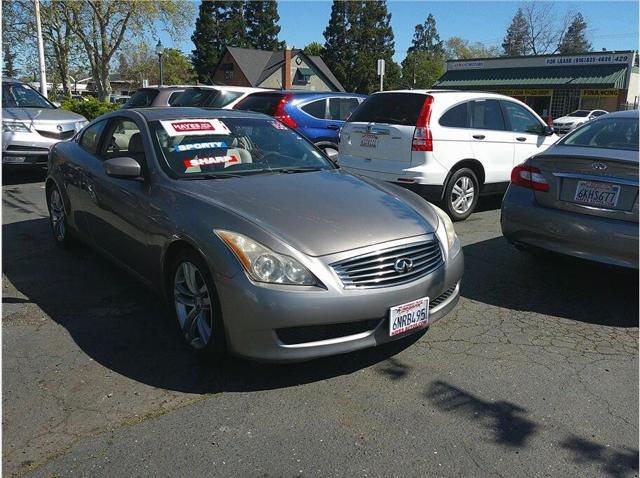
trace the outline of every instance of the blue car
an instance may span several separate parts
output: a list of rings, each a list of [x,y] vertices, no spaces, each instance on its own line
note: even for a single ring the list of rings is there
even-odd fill
[[[338,149],[339,131],[347,118],[365,99],[366,95],[350,93],[300,91],[293,90],[259,92],[251,94],[237,104],[234,109],[255,111],[275,117],[290,127],[298,131],[323,150],[330,159],[337,157]]]

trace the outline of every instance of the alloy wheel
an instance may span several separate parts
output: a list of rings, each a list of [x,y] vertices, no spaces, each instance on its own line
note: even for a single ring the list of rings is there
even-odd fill
[[[63,243],[66,237],[66,214],[61,196],[57,188],[53,186],[50,196],[50,200],[49,204],[50,208],[50,217],[53,228],[54,235],[57,241]]]
[[[176,270],[174,278],[174,304],[180,327],[188,344],[195,349],[202,349],[207,346],[212,337],[212,326],[213,322],[210,292],[202,274],[196,265],[190,262],[186,261],[179,264]]]
[[[451,191],[451,195],[450,199],[452,208],[459,214],[464,214],[470,209],[474,202],[475,190],[473,182],[468,176],[460,176],[455,183]]]

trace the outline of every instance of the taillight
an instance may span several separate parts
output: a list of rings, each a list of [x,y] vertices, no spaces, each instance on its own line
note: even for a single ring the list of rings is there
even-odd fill
[[[425,99],[417,121],[412,143],[412,151],[433,151],[433,142],[430,127],[431,108],[433,101],[433,97],[428,95]]]
[[[297,124],[295,120],[288,115],[285,111],[285,107],[292,95],[289,94],[285,94],[281,99],[277,105],[274,113],[274,117],[282,122],[291,128],[297,128]]]
[[[511,177],[511,183],[517,185],[527,188],[539,191],[546,192],[549,190],[549,185],[539,169],[529,165],[525,162],[517,166],[512,170]]]

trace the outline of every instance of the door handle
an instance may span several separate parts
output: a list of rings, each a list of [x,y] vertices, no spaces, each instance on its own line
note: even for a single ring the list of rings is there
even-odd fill
[[[516,140],[522,142],[526,141],[527,138],[525,137],[516,137]]]
[[[339,130],[340,128],[340,126],[331,124],[327,126],[327,129],[334,130]]]
[[[485,135],[473,135],[473,138],[478,140],[482,140],[485,139]]]

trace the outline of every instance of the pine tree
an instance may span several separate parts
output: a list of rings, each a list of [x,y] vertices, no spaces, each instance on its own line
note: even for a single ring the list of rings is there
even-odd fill
[[[274,51],[279,49],[283,46],[283,42],[278,42],[278,35],[281,29],[278,23],[280,19],[277,8],[277,2],[274,0],[250,0],[245,3],[244,15],[247,32],[247,40],[254,48]]]
[[[2,72],[5,77],[14,77],[17,75],[18,71],[15,66],[15,62],[16,54],[12,50],[8,42],[4,42],[3,45],[3,53],[2,57],[3,59],[3,65]]]
[[[523,12],[521,8],[519,8],[512,20],[502,44],[502,47],[506,56],[519,56],[526,55],[529,50],[527,46],[528,40],[528,26]]]
[[[591,45],[586,36],[587,24],[581,13],[577,13],[569,26],[558,47],[559,54],[576,54],[591,52]]]
[[[430,88],[433,84],[442,74],[444,70],[444,63],[445,53],[444,44],[437,31],[435,16],[429,14],[423,24],[419,24],[415,26],[414,35],[411,46],[408,50],[407,55],[402,62],[402,86],[408,88]]]
[[[332,6],[329,22],[323,34],[325,39],[323,59],[338,80],[346,87],[351,64],[354,54],[349,36],[349,24],[347,18],[347,9],[350,3],[342,0],[334,0]]]
[[[427,18],[423,24],[419,24],[415,26],[414,35],[412,42],[412,45],[407,52],[422,51],[427,53],[434,57],[437,56],[441,57],[444,56],[444,46],[437,31],[436,22],[433,15],[429,14]]]

